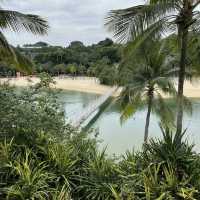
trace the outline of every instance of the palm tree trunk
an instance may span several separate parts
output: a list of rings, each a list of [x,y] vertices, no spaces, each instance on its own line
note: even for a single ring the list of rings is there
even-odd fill
[[[149,131],[150,117],[152,108],[153,96],[153,90],[149,91],[148,105],[148,109],[146,117],[145,131],[144,136],[144,143],[147,143],[148,139],[148,132],[149,134],[148,129]]]
[[[182,132],[183,114],[183,99],[184,95],[183,94],[184,88],[185,72],[187,56],[187,51],[188,33],[188,29],[184,29],[181,34],[181,47],[180,64],[179,74],[178,87],[177,105],[177,134],[181,133]]]

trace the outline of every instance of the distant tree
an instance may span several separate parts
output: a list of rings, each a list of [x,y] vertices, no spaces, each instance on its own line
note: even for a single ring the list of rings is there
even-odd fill
[[[47,47],[50,45],[48,43],[42,42],[38,42],[34,44],[24,44],[23,47]]]
[[[70,73],[70,71],[66,68],[65,72],[61,72],[61,71],[57,69],[58,65],[62,63],[66,65],[73,63],[75,64],[77,69],[76,74],[86,75],[93,76],[98,76],[103,68],[105,64],[112,65],[120,62],[121,58],[121,49],[122,49],[121,45],[115,44],[107,38],[105,41],[99,44],[94,44],[90,46],[85,46],[81,41],[75,41],[70,44],[69,47],[64,48],[62,47],[49,46],[44,48],[20,48],[20,51],[33,59],[37,66],[37,70],[40,72],[42,71],[42,67],[44,67],[43,71],[53,74],[51,75],[56,75],[60,73]],[[106,40],[106,44],[104,43]]]
[[[38,72],[46,72],[52,74],[54,74],[54,69],[53,68],[54,64],[50,61],[49,62],[42,64],[38,65],[39,67],[38,71],[39,70]]]
[[[62,64],[58,64],[54,66],[54,73],[57,73],[58,77],[60,74],[64,74],[66,71],[67,66],[63,63]]]
[[[39,47],[48,47],[50,45],[48,43],[44,42],[38,42],[36,43],[32,46]]]
[[[107,38],[104,40],[99,42],[98,45],[105,46],[112,46],[113,45],[113,41],[111,39]]]
[[[105,57],[101,58],[103,59],[97,60],[94,64],[93,62],[92,68],[94,68],[95,76],[98,77],[99,77],[99,76],[103,70],[104,70],[108,67],[110,66],[108,65],[111,65],[109,58]]]
[[[75,41],[71,42],[69,46],[70,48],[74,48],[83,47],[85,45],[80,41]]]
[[[98,76],[99,80],[101,84],[110,85],[115,85],[116,83],[118,70],[117,72],[117,66],[113,65],[105,65],[101,67],[103,68],[102,69]]]
[[[71,75],[75,76],[77,72],[77,68],[76,64],[68,64],[67,66],[67,70]]]
[[[100,49],[100,56],[103,57],[107,57],[110,61],[112,63],[116,63],[120,62],[121,59],[120,50],[118,47],[114,47],[113,46],[109,47],[104,47]]]
[[[86,74],[87,69],[86,68],[84,65],[79,65],[78,68],[78,72],[81,76],[82,75]]]

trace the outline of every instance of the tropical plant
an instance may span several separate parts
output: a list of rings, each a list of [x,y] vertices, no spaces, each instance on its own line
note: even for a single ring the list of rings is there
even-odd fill
[[[57,181],[58,181],[63,184],[64,183],[69,185],[69,184],[73,185],[71,181],[73,180],[77,170],[76,167],[76,162],[78,162],[78,158],[74,156],[74,150],[72,145],[61,144],[53,142],[48,145],[47,149],[42,148],[45,156],[46,153],[46,160],[47,160],[49,165],[49,169],[53,168],[54,169],[54,173],[56,173],[57,177]]]
[[[198,10],[199,0],[149,0],[143,5],[139,5],[131,7],[126,9],[116,10],[111,11],[108,15],[107,19],[107,24],[110,30],[114,32],[114,36],[118,38],[121,41],[132,41],[128,46],[129,50],[127,54],[131,55],[130,47],[131,45],[133,50],[142,43],[148,41],[149,38],[159,37],[164,33],[172,32],[176,31],[178,38],[180,42],[180,56],[179,71],[178,92],[177,99],[178,103],[177,120],[177,132],[180,133],[182,132],[183,106],[183,101],[184,97],[183,95],[185,75],[187,64],[188,35],[190,31],[199,31],[200,13]]]
[[[54,193],[50,195],[52,195],[52,200],[70,200],[72,199],[70,195],[70,190],[67,184],[65,185],[64,185],[60,188],[56,188]]]
[[[18,32],[22,30],[36,34],[42,35],[47,34],[47,31],[49,27],[46,21],[40,17],[36,15],[29,14],[25,14],[15,11],[6,10],[2,8],[0,10],[0,15],[1,21],[0,26],[1,30],[2,30],[7,29],[12,30],[10,31]],[[14,48],[10,45],[6,39],[6,38],[2,32],[3,31],[0,31],[0,45],[1,59],[5,61],[5,60],[9,63],[13,63],[17,67],[22,70],[30,71],[30,68],[28,67],[31,63]]]
[[[5,138],[10,138],[14,137],[19,142],[30,144],[35,140],[36,136],[35,134],[48,134],[50,133],[58,135],[60,132],[60,136],[64,136],[65,128],[65,119],[64,112],[58,104],[56,95],[54,91],[48,86],[53,82],[52,78],[47,75],[49,74],[41,74],[41,81],[33,87],[29,87],[23,91],[19,89],[10,87],[6,84],[0,86],[0,102],[1,106],[0,111],[0,140]]]
[[[48,183],[49,182],[53,181],[54,177],[54,174],[50,173],[45,170],[46,166],[45,163],[36,163],[36,162],[33,155],[31,155],[32,151],[26,151],[25,154],[25,158],[23,159],[19,158],[18,160],[11,162],[9,166],[11,169],[11,173],[15,176],[17,177],[15,182],[12,186],[8,187],[7,191],[6,191],[8,195],[7,198],[10,199],[15,199],[13,198],[22,199],[47,199],[49,191],[51,190]]]
[[[117,167],[113,161],[114,160],[108,159],[106,157],[105,151],[104,149],[101,153],[93,151],[94,155],[90,160],[89,159],[88,165],[85,166],[83,175],[80,177],[81,181],[81,185],[78,186],[78,191],[82,191],[82,195],[81,199],[95,199],[104,200],[114,199],[113,193],[111,191],[111,187],[115,188],[119,187],[117,183],[119,179],[117,171]]]
[[[194,160],[195,155],[193,152],[193,145],[189,145],[186,141],[183,140],[184,135],[185,137],[185,132],[181,134],[177,134],[176,132],[175,136],[169,129],[165,130],[164,131],[161,127],[163,135],[163,140],[152,140],[147,144],[145,144],[144,148],[145,150],[143,155],[144,161],[147,165],[148,164],[150,160],[151,163],[161,163],[165,164],[170,163],[171,167],[175,170],[176,174],[178,174],[180,179],[183,175],[186,176],[191,173],[189,166],[191,167],[194,163],[195,158]],[[148,155],[152,155],[149,158]]]
[[[138,49],[138,53],[134,60],[128,68],[128,72],[126,67],[122,67],[121,72],[122,74],[125,73],[126,79],[120,81],[124,88],[121,93],[120,98],[123,106],[121,120],[123,121],[129,118],[140,108],[144,107],[146,104],[148,108],[146,118],[144,138],[144,142],[146,143],[148,139],[148,132],[150,120],[151,112],[153,111],[161,117],[161,121],[166,123],[173,119],[173,116],[170,111],[169,107],[167,107],[163,99],[163,95],[175,95],[176,91],[173,83],[170,78],[173,76],[175,71],[167,60],[167,58],[163,52],[162,46],[157,42],[151,42]],[[149,48],[152,44],[154,47],[154,52]]]

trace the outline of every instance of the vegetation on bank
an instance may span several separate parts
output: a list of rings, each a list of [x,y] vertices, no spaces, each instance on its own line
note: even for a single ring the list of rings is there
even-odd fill
[[[26,44],[26,46],[17,48],[23,54],[27,56],[32,59],[35,64],[35,73],[45,72],[50,74],[53,76],[57,76],[66,74],[74,76],[94,76],[99,78],[101,83],[109,85],[114,83],[117,66],[121,59],[121,45],[113,43],[112,39],[106,39],[90,46],[85,46],[82,42],[78,41],[71,42],[69,46],[67,47],[49,46],[47,43],[46,45],[39,43],[34,44],[36,45],[29,45],[29,49]],[[113,73],[113,77],[109,76]],[[41,44],[40,48],[37,47]]]
[[[31,44],[22,46],[23,47],[18,46],[16,49],[25,57],[31,60],[34,64],[32,71],[33,74],[37,74],[43,72],[48,73],[53,76],[67,75],[76,76],[94,76],[99,78],[102,84],[111,85],[116,83],[118,65],[121,60],[121,53],[122,45],[116,44],[110,39],[106,39],[90,46],[85,46],[82,42],[78,41],[71,42],[68,47],[55,46],[51,46],[43,42],[39,42],[35,44]],[[16,76],[16,68],[13,68],[13,65],[4,62],[0,62],[0,76]],[[109,75],[112,74],[112,76]]]

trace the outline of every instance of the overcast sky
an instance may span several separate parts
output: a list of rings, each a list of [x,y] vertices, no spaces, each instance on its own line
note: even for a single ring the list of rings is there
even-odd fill
[[[24,13],[37,14],[48,20],[50,27],[48,36],[40,37],[25,33],[21,32],[20,34],[12,33],[9,31],[5,32],[7,38],[11,44],[15,45],[19,44],[21,45],[27,43],[34,43],[38,41],[44,41],[49,43],[53,45],[59,45],[66,46],[72,41],[76,40],[83,41],[86,45],[90,44],[95,43],[107,37],[111,37],[111,34],[106,32],[104,26],[104,18],[109,10],[113,9],[124,8],[139,4],[145,1],[143,0],[8,0],[3,3],[2,7],[6,9],[14,10],[19,11]]]

